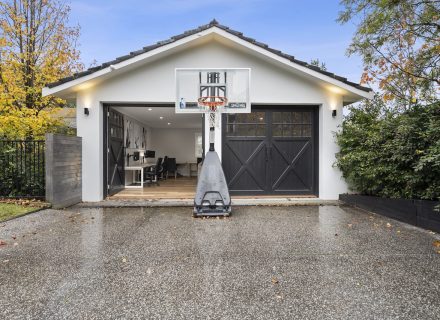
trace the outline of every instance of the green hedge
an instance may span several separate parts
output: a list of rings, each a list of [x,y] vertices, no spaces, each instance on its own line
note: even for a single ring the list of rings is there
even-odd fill
[[[350,113],[343,122],[342,129],[336,136],[340,149],[336,164],[342,172],[351,189],[367,195],[395,198],[420,199],[438,200],[440,196],[440,102],[429,106],[413,106],[410,111],[398,112],[386,110],[382,104],[376,101],[372,101],[350,109]]]

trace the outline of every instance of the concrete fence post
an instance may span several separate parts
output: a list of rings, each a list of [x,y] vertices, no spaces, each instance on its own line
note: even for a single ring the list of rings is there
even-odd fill
[[[81,137],[67,136],[50,133],[46,135],[45,161],[46,183],[46,201],[50,202],[54,208],[61,208],[70,206],[82,201],[82,141]]]

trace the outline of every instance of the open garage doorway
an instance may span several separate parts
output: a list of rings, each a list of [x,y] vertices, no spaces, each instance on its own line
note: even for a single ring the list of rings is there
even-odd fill
[[[116,105],[105,105],[104,134],[104,187],[106,197],[113,199],[169,199],[190,198],[194,197],[198,174],[203,152],[203,119],[201,114],[175,114],[174,105],[141,105],[120,104]]]

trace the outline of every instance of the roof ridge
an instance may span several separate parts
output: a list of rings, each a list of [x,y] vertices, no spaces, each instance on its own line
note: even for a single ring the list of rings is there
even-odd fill
[[[347,78],[339,76],[331,72],[324,70],[319,67],[297,59],[293,56],[276,49],[272,48],[267,44],[258,41],[252,38],[246,36],[241,32],[232,29],[219,23],[215,18],[208,23],[209,24],[202,25],[196,28],[185,31],[180,34],[172,36],[169,38],[144,47],[141,49],[133,51],[126,55],[118,57],[111,61],[105,62],[98,66],[91,67],[85,70],[46,85],[46,87],[51,88],[62,84],[85,76],[108,67],[113,64],[119,63],[127,60],[160,47],[174,42],[194,34],[216,27],[254,45],[255,45],[299,65],[303,66],[349,85],[363,91],[370,92],[372,89],[347,80]]]

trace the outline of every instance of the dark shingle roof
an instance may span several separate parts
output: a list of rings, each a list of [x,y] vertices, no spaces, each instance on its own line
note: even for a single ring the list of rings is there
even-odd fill
[[[65,83],[85,76],[108,67],[111,65],[119,63],[158,48],[165,45],[206,30],[214,26],[240,38],[241,39],[275,54],[290,61],[330,77],[340,81],[355,88],[369,93],[371,89],[347,80],[347,78],[339,76],[333,73],[323,70],[304,61],[298,60],[293,56],[282,52],[282,51],[271,48],[267,44],[256,41],[255,39],[244,36],[243,33],[233,30],[226,26],[220,24],[214,19],[208,24],[203,25],[191,30],[186,31],[183,33],[172,37],[166,40],[160,41],[155,44],[144,47],[141,49],[136,51],[130,52],[130,54],[119,57],[114,60],[104,63],[99,66],[93,67],[65,78],[59,80],[59,81],[47,84],[47,87],[52,88]]]

